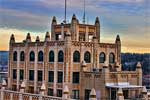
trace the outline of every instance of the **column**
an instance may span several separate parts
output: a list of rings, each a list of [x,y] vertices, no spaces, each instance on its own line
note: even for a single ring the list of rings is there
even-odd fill
[[[89,36],[88,35],[89,29],[88,31],[88,26],[86,26],[85,39],[85,41],[89,41]]]
[[[20,81],[19,83],[20,78],[19,80],[20,76],[19,78],[20,74],[19,75],[20,71],[20,67],[19,69],[20,65],[20,51],[18,49],[17,54],[17,91],[19,91],[19,87]]]
[[[37,54],[38,52],[37,43],[35,47],[37,49],[34,51],[35,55],[34,68],[34,93],[38,92],[37,91],[37,57],[38,55]]]
[[[54,64],[54,82],[53,86],[54,84],[53,89],[54,89],[53,92],[54,90],[54,94],[55,96],[57,91],[56,90],[57,78],[57,60],[58,56],[57,58],[58,54],[57,44],[55,44],[54,53],[55,51]]]

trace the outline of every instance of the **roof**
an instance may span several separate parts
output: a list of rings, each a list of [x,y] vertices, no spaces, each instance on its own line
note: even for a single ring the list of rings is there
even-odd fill
[[[111,88],[118,88],[131,89],[139,88],[143,88],[143,86],[136,85],[132,85],[127,82],[123,82],[119,83],[115,84],[117,83],[106,83],[106,87]]]

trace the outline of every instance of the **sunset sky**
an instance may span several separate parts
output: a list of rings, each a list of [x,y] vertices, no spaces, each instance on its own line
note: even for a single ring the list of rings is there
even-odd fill
[[[150,8],[149,3],[150,5],[150,0],[85,0],[86,1],[86,21],[90,24],[94,24],[94,22],[97,15],[100,19],[101,27],[101,42],[115,43],[114,42],[117,34],[119,34],[122,42],[122,52],[127,52],[150,53]],[[52,16],[56,16],[58,23],[62,22],[64,18],[64,0],[0,0],[0,50],[8,50],[9,42],[10,35],[13,33],[15,35],[16,41],[20,42],[24,39],[29,31],[32,36],[32,41],[34,41],[36,36],[39,35],[42,40],[45,36],[46,31],[51,31],[50,28],[52,17]],[[69,23],[74,12],[81,23],[82,22],[83,14],[83,0],[67,0],[67,23],[68,21]]]

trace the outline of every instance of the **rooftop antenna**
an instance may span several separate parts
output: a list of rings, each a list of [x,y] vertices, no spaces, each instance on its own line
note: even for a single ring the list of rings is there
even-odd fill
[[[66,11],[67,5],[67,1],[65,0],[65,17],[64,15],[65,18],[63,22],[66,23]]]
[[[84,9],[83,20],[83,24],[85,24],[85,0],[84,1]]]

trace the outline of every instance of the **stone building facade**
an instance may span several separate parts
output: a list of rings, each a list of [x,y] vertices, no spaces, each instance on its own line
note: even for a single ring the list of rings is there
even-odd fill
[[[136,71],[121,71],[121,60],[120,56],[121,52],[121,40],[118,34],[114,43],[103,43],[100,39],[100,22],[98,16],[95,20],[95,25],[84,24],[80,24],[78,20],[74,14],[72,17],[71,23],[64,23],[58,24],[56,18],[57,17],[53,17],[51,27],[51,34],[48,32],[46,33],[44,41],[40,41],[40,39],[37,35],[36,41],[32,41],[30,33],[27,34],[26,39],[21,42],[15,42],[15,36],[11,35],[10,39],[9,48],[9,67],[8,84],[8,88],[13,90],[18,91],[23,80],[26,85],[25,91],[32,93],[39,93],[41,85],[45,84],[46,88],[45,95],[48,95],[61,97],[63,92],[63,88],[66,84],[70,90],[69,94],[71,98],[83,100],[88,100],[91,89],[95,88],[97,96],[97,99],[115,99],[117,93],[116,91],[120,88],[122,88],[127,98],[131,98],[134,97],[139,96],[142,86],[142,72],[140,63],[138,63]]]

